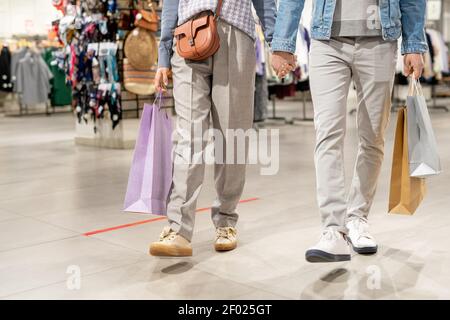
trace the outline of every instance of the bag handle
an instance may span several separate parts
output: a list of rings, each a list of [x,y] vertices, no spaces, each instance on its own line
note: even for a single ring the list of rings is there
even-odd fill
[[[412,96],[416,95],[423,96],[423,91],[419,80],[415,78],[414,73],[411,76],[409,89],[408,94],[408,96]]]
[[[154,14],[156,13],[156,10],[155,10],[153,2],[149,1],[148,6],[151,12]]]
[[[215,12],[214,17],[215,15],[215,18],[219,17],[220,15],[223,3],[223,0],[218,0],[218,2]]]
[[[153,101],[153,105],[156,105],[157,99],[158,101],[158,109],[161,110],[162,95],[162,91],[159,91],[157,95],[155,95],[155,100]]]

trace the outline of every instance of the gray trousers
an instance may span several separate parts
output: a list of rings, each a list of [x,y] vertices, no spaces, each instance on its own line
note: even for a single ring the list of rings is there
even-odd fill
[[[334,228],[345,233],[346,218],[367,217],[372,204],[384,155],[384,134],[389,120],[393,82],[397,57],[397,42],[388,42],[379,37],[360,37],[358,38],[339,38],[323,41],[313,40],[310,53],[310,82],[313,102],[316,134],[315,163],[316,169],[317,199],[324,228]],[[347,97],[352,78],[357,89],[357,124],[359,140],[358,151],[353,178],[347,200],[345,192],[344,161],[344,138],[346,130],[347,106]]]
[[[219,21],[218,28],[220,39],[220,48],[216,54],[205,61],[197,62],[183,59],[175,53],[171,60],[174,86],[173,91],[177,116],[176,125],[177,140],[174,151],[173,183],[169,201],[167,215],[171,228],[187,239],[192,239],[197,201],[204,179],[205,163],[202,159],[207,142],[201,134],[209,128],[212,119],[212,127],[220,132],[226,138],[226,129],[241,129],[246,130],[252,128],[255,73],[256,63],[254,41],[245,33],[223,21]],[[245,180],[245,164],[227,164],[231,160],[226,158],[227,139],[223,139],[223,161],[216,162],[214,166],[214,175],[217,197],[212,208],[212,219],[216,227],[235,226],[238,218],[236,208],[243,191]]]

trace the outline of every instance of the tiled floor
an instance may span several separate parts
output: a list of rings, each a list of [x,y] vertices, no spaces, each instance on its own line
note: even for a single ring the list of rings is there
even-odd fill
[[[376,256],[354,256],[350,263],[324,264],[308,264],[304,259],[304,250],[316,241],[320,230],[320,221],[315,202],[315,183],[313,161],[314,130],[312,124],[280,125],[280,170],[276,176],[260,176],[258,166],[251,166],[248,171],[248,180],[243,198],[260,198],[240,205],[241,220],[239,224],[240,244],[238,250],[222,254],[214,252],[212,245],[214,230],[207,212],[198,213],[194,239],[194,257],[179,259],[158,259],[147,255],[148,244],[157,238],[165,222],[159,221],[88,236],[83,233],[151,218],[146,216],[121,212],[132,151],[99,149],[75,146],[73,142],[74,125],[70,114],[48,117],[10,118],[0,117],[0,298],[7,299],[72,299],[76,298],[151,299],[215,298],[228,299],[357,299],[368,298],[391,299],[450,299],[450,190],[450,175],[447,171],[429,181],[429,194],[414,216],[398,216],[386,214],[394,121],[391,121],[387,136],[386,155],[375,203],[371,215],[372,230],[381,247]],[[450,115],[437,111],[432,113],[444,169],[450,166]],[[346,150],[346,170],[350,175],[354,163],[357,139],[355,133],[354,116],[350,116]],[[200,208],[209,206],[214,196],[211,168],[208,168],[207,177],[199,202]],[[285,103],[280,107],[280,114],[291,113],[299,104]],[[81,287],[74,290],[72,269],[81,273]]]

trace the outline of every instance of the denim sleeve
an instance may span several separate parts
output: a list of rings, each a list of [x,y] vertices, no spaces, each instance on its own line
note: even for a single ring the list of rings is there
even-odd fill
[[[170,59],[172,55],[173,34],[173,30],[176,28],[178,19],[178,12],[179,0],[165,0],[163,3],[162,15],[161,20],[161,37],[159,46],[158,61],[158,67],[163,67],[170,68]]]
[[[296,41],[301,15],[305,4],[305,0],[280,0],[279,3],[277,18],[275,25],[274,36],[271,45],[273,51],[282,51],[294,53],[296,48]]]
[[[269,43],[272,41],[274,30],[276,18],[276,5],[275,0],[252,0],[254,6],[257,14],[261,22],[263,28],[266,41]]]
[[[425,32],[426,0],[399,0],[400,5],[402,28],[402,54],[413,53],[425,53],[428,49]]]

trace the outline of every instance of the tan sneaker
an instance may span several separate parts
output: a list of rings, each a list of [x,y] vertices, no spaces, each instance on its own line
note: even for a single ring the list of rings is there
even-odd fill
[[[150,254],[154,256],[169,256],[173,257],[192,256],[192,250],[191,243],[186,239],[174,231],[169,227],[165,227],[161,233],[159,241],[153,242],[150,246]]]
[[[232,227],[220,227],[216,229],[215,251],[229,251],[235,249],[237,246],[237,236],[236,238],[237,233],[236,229]]]

